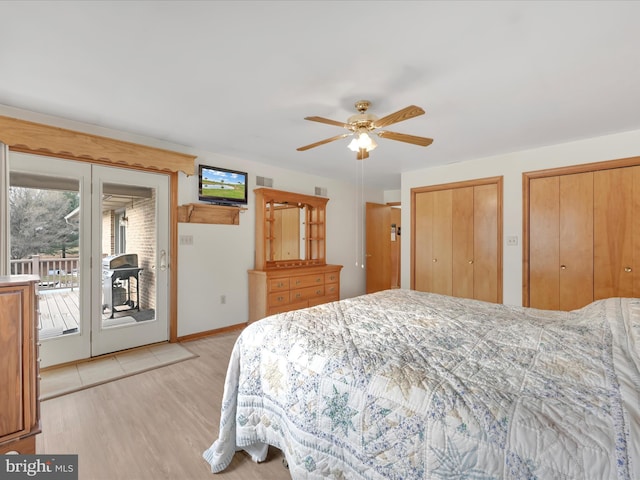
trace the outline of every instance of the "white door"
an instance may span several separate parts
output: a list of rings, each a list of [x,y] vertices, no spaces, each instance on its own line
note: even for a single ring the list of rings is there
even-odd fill
[[[42,278],[39,291],[41,366],[49,366],[86,358],[168,339],[168,284],[169,180],[166,175],[91,165],[87,163],[12,152],[10,156],[10,217],[12,222],[10,247],[12,252],[11,273],[37,273]],[[136,256],[138,261],[132,278],[125,278],[123,272],[116,272],[116,280],[108,279],[108,294],[103,271],[103,257]],[[42,205],[60,205],[59,209],[49,207],[44,214],[28,203],[36,200]],[[109,297],[109,309],[106,308],[105,295]]]
[[[92,303],[95,307],[92,317],[92,356],[162,341],[168,340],[169,179],[167,175],[142,172],[109,167],[93,166],[93,181],[94,199],[92,211],[92,237],[101,240],[94,244],[92,279]]]

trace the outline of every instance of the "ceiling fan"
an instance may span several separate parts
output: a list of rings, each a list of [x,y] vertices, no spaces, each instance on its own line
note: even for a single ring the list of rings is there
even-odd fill
[[[422,146],[428,146],[434,141],[429,138],[381,130],[377,129],[406,120],[426,113],[422,108],[412,105],[384,117],[380,118],[370,113],[366,113],[371,104],[368,100],[361,100],[354,103],[358,113],[348,118],[346,123],[316,116],[305,117],[305,120],[313,121],[342,127],[350,131],[345,133],[297,148],[298,151],[303,151],[350,136],[354,136],[348,148],[357,153],[357,159],[362,160],[369,156],[369,152],[378,146],[372,138],[369,134],[374,133],[380,137],[404,142]]]

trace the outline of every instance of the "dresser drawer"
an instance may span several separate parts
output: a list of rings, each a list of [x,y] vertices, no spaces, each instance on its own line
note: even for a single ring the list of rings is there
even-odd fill
[[[291,289],[295,289],[299,288],[308,287],[316,285],[324,285],[324,276],[323,272],[318,274],[308,275],[295,276],[291,277],[290,286]]]
[[[340,277],[339,272],[333,272],[329,273],[325,273],[324,276],[324,280],[325,284],[338,283]]]
[[[339,295],[324,295],[326,296],[312,298],[308,300],[308,305],[309,307],[323,304],[339,300]]]
[[[291,303],[286,305],[272,306],[267,310],[266,315],[272,315],[300,309],[305,308],[309,306],[309,302],[307,300],[295,303]]]
[[[331,283],[333,284],[329,284],[325,285],[325,294],[328,295],[339,295],[340,289],[339,284],[337,283]]]
[[[268,291],[271,292],[281,291],[285,290],[289,290],[290,284],[290,280],[287,276],[282,278],[269,279],[268,284]]]
[[[318,285],[320,286],[315,286],[298,289],[291,290],[290,301],[295,302],[305,300],[310,298],[321,297],[325,295],[325,289],[323,285]]]
[[[270,293],[268,296],[268,303],[270,307],[275,307],[283,305],[288,305],[290,302],[290,293],[288,290],[286,291]]]

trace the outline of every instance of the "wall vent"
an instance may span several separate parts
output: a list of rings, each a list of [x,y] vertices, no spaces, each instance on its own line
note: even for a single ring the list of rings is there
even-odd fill
[[[316,185],[315,190],[315,195],[318,196],[322,196],[326,197],[327,195],[327,188],[325,187],[317,187]]]
[[[257,186],[261,186],[271,188],[273,187],[273,179],[271,178],[260,176],[256,176],[256,184]]]

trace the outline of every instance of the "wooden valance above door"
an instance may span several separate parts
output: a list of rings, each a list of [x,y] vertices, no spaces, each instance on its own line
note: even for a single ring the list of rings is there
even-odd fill
[[[0,115],[0,142],[9,146],[10,150],[36,154],[42,154],[70,159],[133,167],[164,172],[176,172],[181,171],[188,175],[193,175],[195,171],[195,156],[100,136],[32,122]]]

